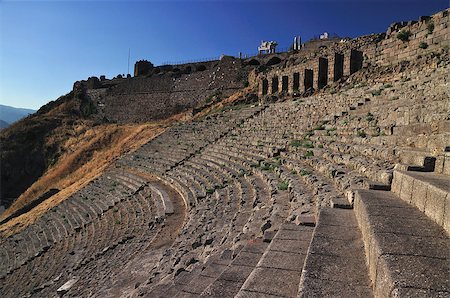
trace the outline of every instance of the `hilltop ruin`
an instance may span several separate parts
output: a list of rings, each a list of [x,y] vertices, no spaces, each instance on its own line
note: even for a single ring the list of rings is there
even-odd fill
[[[138,123],[166,118],[182,112],[184,117],[170,123],[138,149],[119,156],[102,174],[46,212],[40,213],[31,225],[18,227],[21,218],[40,206],[3,220],[0,250],[0,296],[5,297],[89,297],[446,297],[450,295],[449,275],[450,245],[450,61],[449,52],[450,40],[449,9],[417,21],[394,23],[385,32],[352,39],[321,39],[305,43],[300,50],[262,55],[243,59],[226,56],[212,61],[174,65],[155,66],[144,60],[136,62],[134,77],[92,78],[74,83],[73,97],[78,99],[79,114],[96,123]]]

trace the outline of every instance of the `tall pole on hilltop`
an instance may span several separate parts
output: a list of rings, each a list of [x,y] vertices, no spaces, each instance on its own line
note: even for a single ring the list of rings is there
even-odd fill
[[[130,66],[130,49],[129,47],[128,58],[128,65],[127,74],[130,74],[129,70]]]

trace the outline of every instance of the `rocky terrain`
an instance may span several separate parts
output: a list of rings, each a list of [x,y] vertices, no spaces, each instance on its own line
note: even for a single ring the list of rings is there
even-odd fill
[[[305,65],[313,67],[314,53],[293,53],[291,64],[281,62],[256,70],[254,77],[248,76],[249,87],[220,103],[207,105],[183,120],[169,123],[162,131],[136,150],[123,154],[94,179],[20,228],[2,225],[3,236],[0,243],[0,292],[3,297],[266,297],[446,297],[450,295],[449,277],[450,189],[450,88],[449,28],[438,25],[448,23],[448,10],[420,22],[397,27],[391,26],[389,30],[417,30],[417,39],[432,19],[436,23],[435,35],[424,37],[437,42],[427,51],[411,51],[409,55],[388,63],[375,63],[381,56],[368,57],[352,74],[352,62],[344,66],[343,76],[320,87],[323,70],[321,64],[315,69],[314,88],[307,91],[303,79],[297,89],[283,78],[303,71]],[[405,45],[390,31],[379,43]],[[269,78],[271,85],[267,95],[263,83]],[[322,47],[317,53],[326,54]]]

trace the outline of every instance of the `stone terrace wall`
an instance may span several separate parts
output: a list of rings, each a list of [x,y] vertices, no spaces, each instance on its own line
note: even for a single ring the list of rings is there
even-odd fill
[[[429,54],[433,52],[439,54],[444,50],[448,51],[450,38],[449,17],[449,8],[430,17],[422,17],[417,21],[398,23],[391,24],[386,33],[363,36],[347,41],[326,43],[319,47],[305,48],[287,58],[279,64],[259,72],[259,95],[263,96],[269,94],[302,92],[313,89],[318,90],[330,83],[338,80],[342,77],[350,75],[368,64],[383,66],[398,64],[403,61],[415,60],[420,56]],[[410,34],[408,40],[399,40],[398,35],[402,30]]]
[[[119,84],[103,91],[89,89],[88,93],[97,104],[99,112],[98,116],[114,122],[124,123],[129,122],[142,122],[161,119],[168,117],[179,112],[187,110],[210,101],[214,95],[225,97],[230,95],[243,87],[251,67],[243,67],[240,60],[229,57],[225,57],[218,61],[199,64],[206,66],[205,70],[197,71],[187,74],[173,69],[146,77],[136,77],[122,80]],[[193,64],[193,68],[197,65]]]
[[[398,23],[392,24],[388,29],[386,33],[386,38],[375,46],[364,51],[368,58],[378,65],[385,65],[396,64],[402,61],[415,60],[418,56],[427,54],[432,52],[439,53],[446,47],[450,46],[449,9],[436,13],[430,17],[422,17],[417,21],[408,22],[405,27],[401,27],[406,24]],[[401,41],[397,36],[401,30],[408,31],[411,33],[408,41]],[[429,24],[433,24],[433,29],[429,31]],[[421,43],[427,48],[420,48]]]

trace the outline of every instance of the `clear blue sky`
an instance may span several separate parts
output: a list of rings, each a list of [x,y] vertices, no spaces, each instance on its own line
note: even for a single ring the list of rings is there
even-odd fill
[[[84,79],[92,75],[112,77],[120,73],[127,73],[128,48],[131,48],[131,73],[135,60],[148,59],[157,65],[167,61],[177,61],[219,56],[223,54],[254,53],[261,39],[275,40],[284,48],[289,46],[294,35],[301,35],[303,41],[326,31],[352,37],[372,33],[384,32],[391,22],[405,20],[417,20],[419,16],[431,14],[448,7],[448,0],[342,0],[252,1],[248,0],[232,1],[82,1],[0,1],[0,103],[17,107],[36,108],[70,91],[74,81]]]

